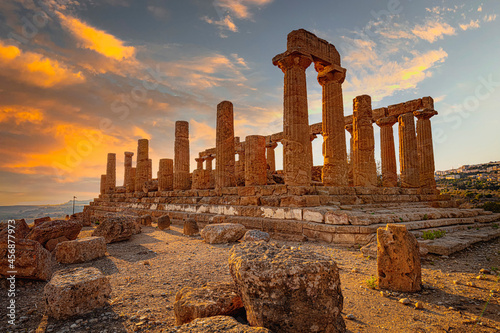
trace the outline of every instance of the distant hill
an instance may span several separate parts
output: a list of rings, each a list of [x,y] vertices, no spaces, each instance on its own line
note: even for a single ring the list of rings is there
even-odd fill
[[[34,219],[42,217],[49,216],[52,218],[63,218],[67,215],[71,215],[73,211],[73,201],[69,201],[65,203],[54,205],[26,205],[4,206],[0,206],[0,221],[4,222],[10,219],[19,219],[24,218],[28,224],[32,223]],[[75,202],[75,213],[82,212],[85,205],[88,205],[91,200],[79,200]]]

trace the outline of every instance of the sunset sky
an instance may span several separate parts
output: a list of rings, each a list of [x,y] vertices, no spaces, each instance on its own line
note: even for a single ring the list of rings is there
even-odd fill
[[[81,200],[98,196],[100,175],[105,173],[107,152],[117,153],[117,186],[123,183],[123,151],[136,151],[137,139],[149,138],[155,176],[159,158],[173,158],[174,121],[187,120],[190,124],[191,170],[196,166],[194,159],[198,152],[215,145],[215,107],[223,99],[234,103],[236,135],[271,134],[282,130],[283,73],[271,63],[272,57],[286,50],[286,34],[301,27],[334,44],[340,52],[347,75],[343,85],[345,114],[352,114],[352,98],[362,94],[371,95],[373,109],[425,96],[433,96],[438,115],[432,119],[436,170],[500,159],[500,16],[500,1],[436,1],[386,0],[382,1],[216,0],[1,0],[0,8],[0,205],[58,203],[68,201],[75,195]],[[321,90],[311,65],[307,71],[310,123],[321,122]],[[320,136],[313,144],[315,165],[322,164]],[[379,131],[375,125],[376,158],[380,159]],[[277,148],[278,163],[281,167],[281,151]]]

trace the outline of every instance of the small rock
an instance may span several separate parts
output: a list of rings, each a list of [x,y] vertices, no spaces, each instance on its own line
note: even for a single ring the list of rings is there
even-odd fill
[[[476,286],[474,282],[467,282],[467,286],[474,287]]]
[[[453,280],[453,284],[457,285],[461,283],[457,280]]]
[[[479,280],[483,280],[486,278],[482,275],[479,275],[475,278]]]
[[[150,262],[148,261],[144,261],[143,264],[146,265],[150,265]]]
[[[356,317],[352,314],[348,314],[347,316],[346,314],[346,319],[350,320],[354,320],[355,318]]]
[[[424,307],[422,303],[420,302],[416,302],[415,304],[415,308],[418,309],[423,309]]]
[[[483,274],[491,274],[491,271],[487,269],[483,269],[485,268],[481,269],[480,268],[480,273]]]
[[[351,272],[354,273],[359,273],[359,269],[357,268],[353,268]]]
[[[77,324],[73,324],[69,327],[73,329],[74,329],[78,327],[78,325]]]
[[[401,298],[403,299],[399,299],[399,302],[405,305],[407,305],[411,303],[409,299],[407,298]]]

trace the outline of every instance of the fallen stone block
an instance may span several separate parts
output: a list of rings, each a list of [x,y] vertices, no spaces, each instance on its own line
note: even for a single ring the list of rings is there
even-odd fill
[[[222,223],[218,224],[210,224],[206,226],[201,230],[200,234],[204,241],[210,244],[215,244],[236,242],[238,240],[242,238],[246,231],[246,229],[243,225],[239,224],[227,223]]]
[[[45,247],[48,251],[53,252],[57,245],[58,244],[62,242],[69,241],[69,240],[67,237],[63,236],[57,238],[49,240],[45,245]]]
[[[174,305],[174,311],[176,319],[176,325],[181,325],[190,322],[194,319],[222,315],[232,316],[244,311],[242,302],[234,283],[212,283],[200,288],[183,287],[176,295],[176,299]]]
[[[160,230],[170,229],[171,221],[170,222],[170,218],[168,215],[164,215],[158,218],[158,220],[157,225]]]
[[[249,242],[233,247],[229,261],[230,272],[242,298],[250,325],[265,327],[275,332],[346,332],[346,327],[341,314],[343,307],[343,298],[340,285],[340,279],[336,263],[329,257],[292,247],[279,247],[275,244],[260,242]]]
[[[92,236],[97,237],[104,237],[106,242],[106,243],[110,243],[122,241],[130,239],[132,235],[138,233],[136,232],[138,225],[134,218],[120,217],[109,217],[102,220],[92,234]]]
[[[39,280],[48,280],[51,278],[53,271],[53,260],[51,254],[39,243],[37,241],[25,239],[16,239],[15,248],[15,254],[14,269],[9,265],[13,262],[10,262],[8,257],[12,252],[13,245],[9,246],[7,238],[3,238],[0,242],[0,274],[3,276],[10,276],[9,271],[16,271],[16,277]]]
[[[34,219],[34,226],[37,226],[45,222],[51,221],[51,219],[48,215],[47,217],[45,217]]]
[[[186,235],[191,236],[199,234],[199,229],[197,223],[194,219],[187,219],[184,221],[183,228],[183,234]]]
[[[49,316],[58,320],[65,319],[75,315],[81,315],[92,311],[98,308],[106,306],[111,293],[111,286],[108,278],[101,273],[97,268],[92,267],[82,268],[73,268],[57,271],[44,289],[44,296],[46,303],[46,311]]]
[[[146,226],[151,226],[152,224],[152,217],[149,215],[145,215],[140,217],[140,224]]]
[[[242,240],[244,241],[251,242],[260,241],[264,241],[268,242],[270,240],[270,236],[269,233],[260,230],[252,229],[253,230],[248,230],[245,234]]]
[[[89,237],[71,241],[67,241],[57,244],[55,251],[55,255],[56,259],[59,263],[68,264],[85,262],[105,256],[106,250],[106,243],[104,237]]]
[[[18,239],[26,238],[26,236],[30,233],[31,229],[30,228],[24,219],[16,219],[14,223],[12,223],[4,222],[0,224],[0,239],[3,239],[9,233],[9,227],[7,226],[11,225],[10,229],[14,231],[12,231],[10,233],[12,235]]]
[[[165,332],[170,333],[207,333],[214,332],[237,333],[271,333],[271,331],[262,327],[253,327],[242,324],[232,317],[228,316],[213,316],[215,317],[202,318],[198,318],[187,324],[180,326],[167,328]]]
[[[81,224],[76,221],[66,220],[56,220],[52,221],[45,222],[33,228],[26,238],[37,241],[44,246],[49,240],[58,238],[64,236],[69,240],[73,240],[77,238],[82,228]]]

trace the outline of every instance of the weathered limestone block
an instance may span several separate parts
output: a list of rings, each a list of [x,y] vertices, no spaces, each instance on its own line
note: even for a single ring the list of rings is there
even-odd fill
[[[377,181],[376,166],[374,152],[374,135],[372,121],[371,97],[367,95],[361,95],[363,96],[358,96],[354,99],[353,114],[353,180],[354,186],[373,187],[377,185]]]
[[[162,215],[164,216],[160,216],[158,219],[157,225],[160,230],[170,229],[171,221],[170,222],[170,217],[167,215]]]
[[[146,226],[151,226],[152,224],[152,219],[151,215],[144,215],[140,217],[140,224]]]
[[[132,159],[134,154],[133,152],[124,152],[124,180],[123,185],[127,190],[127,187],[131,180],[130,178],[131,176],[132,163]]]
[[[55,220],[46,222],[38,226],[32,228],[31,232],[27,235],[27,239],[35,240],[44,246],[50,239],[55,239],[64,236],[69,240],[73,240],[77,238],[82,228],[81,224],[76,221],[68,220]]]
[[[265,328],[259,327],[253,327],[242,324],[232,317],[228,316],[213,316],[215,317],[198,318],[189,323],[179,326],[167,328],[166,333],[205,333],[214,332],[237,333],[271,333],[271,331]]]
[[[144,182],[143,187],[142,189],[144,193],[154,192],[158,191],[158,187],[159,183],[158,180],[154,179],[156,180],[151,180]]]
[[[107,158],[106,182],[106,193],[114,193],[114,192],[116,185],[116,154],[114,153],[108,153]]]
[[[264,241],[268,242],[270,240],[270,236],[269,233],[260,230],[252,229],[253,230],[248,230],[245,234],[242,240],[247,242]]]
[[[81,315],[107,305],[111,292],[111,286],[108,278],[101,273],[97,268],[92,267],[82,268],[76,268],[66,269],[56,272],[44,289],[44,296],[46,303],[46,309],[48,316],[60,320],[68,318],[75,315]]]
[[[199,228],[196,221],[193,219],[189,218],[184,221],[183,228],[183,234],[186,235],[190,236],[199,234]]]
[[[173,186],[174,190],[188,190],[191,188],[190,171],[190,158],[189,153],[190,149],[189,144],[189,123],[186,121],[176,121],[175,126],[174,156],[174,165]]]
[[[228,101],[223,101],[217,105],[216,143],[216,165],[215,188],[232,187],[236,185],[235,172],[235,148],[234,127],[233,104]]]
[[[173,160],[171,159],[160,159],[159,165],[158,178],[158,191],[172,191],[173,189]]]
[[[229,260],[230,271],[243,301],[249,323],[253,326],[262,326],[268,328],[274,332],[346,332],[346,327],[341,314],[343,307],[343,299],[337,265],[331,258],[296,248],[287,248],[263,242],[246,242],[232,248]]]
[[[31,230],[27,223],[26,223],[24,219],[15,219],[15,220],[14,224],[10,223],[4,222],[0,224],[0,240],[4,237],[9,234],[9,230],[8,226],[10,225],[14,227],[9,229],[14,230],[10,232],[16,239],[20,239],[25,238],[29,234]]]
[[[45,243],[45,247],[48,251],[53,252],[59,243],[69,241],[69,239],[64,236],[62,236],[60,237],[48,240],[46,244]]]
[[[435,169],[433,148],[431,122],[429,119],[438,113],[433,110],[419,110],[412,113],[417,117],[416,134],[417,132],[417,147],[419,163],[420,179],[420,186],[424,188],[436,189],[436,184],[434,176]]]
[[[384,187],[397,187],[397,170],[395,148],[393,130],[393,125],[398,122],[397,117],[393,116],[378,119],[376,123],[380,128],[381,152],[382,183]]]
[[[55,249],[55,255],[56,259],[59,263],[68,264],[86,262],[105,256],[106,250],[107,249],[105,239],[102,237],[88,237],[86,238],[78,239],[71,241],[62,242],[58,244]]]
[[[137,161],[135,175],[135,181],[134,188],[135,192],[142,192],[144,183],[148,180],[149,174],[149,141],[146,139],[138,139]]]
[[[231,316],[243,311],[243,304],[234,283],[210,283],[205,286],[200,288],[185,287],[180,290],[176,295],[174,306],[174,311],[176,319],[176,325],[181,325],[190,322],[194,319],[222,315],[226,315]]]
[[[387,224],[386,228],[378,228],[377,233],[377,258],[378,284],[380,288],[403,292],[413,292],[420,291],[422,286],[421,273],[421,267],[419,249],[419,245],[414,235],[408,232],[405,225]]]
[[[243,225],[239,224],[227,223],[222,223],[218,224],[210,224],[206,226],[201,230],[200,234],[203,239],[206,243],[213,244],[228,243],[235,242],[243,237],[246,231],[246,229]]]
[[[45,217],[34,219],[34,226],[37,226],[45,222],[51,221],[51,219],[48,215],[47,217]]]
[[[245,143],[245,186],[266,185],[267,181],[267,163],[265,153],[265,137],[257,135],[246,136]]]
[[[25,239],[16,239],[15,250],[15,269],[17,278],[22,278],[40,280],[49,280],[53,272],[53,262],[51,254],[39,243],[37,241]],[[13,270],[9,267],[10,264],[8,260],[9,250],[7,238],[1,238],[0,243],[0,275],[7,277],[12,274],[8,272]]]
[[[122,241],[130,239],[132,235],[137,233],[138,225],[134,218],[118,217],[108,217],[103,219],[97,227],[92,234],[93,237],[105,237],[106,243],[110,243]]]
[[[414,117],[413,113],[406,113],[398,116],[399,128],[399,156],[401,180],[401,187],[408,188],[416,188],[420,186],[420,177],[419,164]]]

